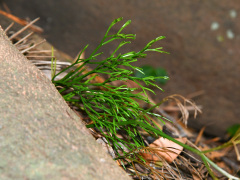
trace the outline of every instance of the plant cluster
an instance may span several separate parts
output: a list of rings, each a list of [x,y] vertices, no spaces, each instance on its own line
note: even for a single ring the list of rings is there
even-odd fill
[[[154,43],[165,38],[163,35],[151,41],[141,50],[137,52],[133,51],[126,53],[120,53],[119,50],[123,46],[132,42],[129,40],[134,40],[136,36],[133,34],[126,34],[122,33],[123,29],[130,24],[131,21],[127,21],[116,34],[110,34],[111,28],[123,18],[119,18],[113,21],[100,43],[87,59],[80,59],[81,55],[86,49],[88,45],[84,47],[77,60],[71,65],[55,75],[55,71],[52,71],[52,81],[59,90],[63,97],[66,101],[84,111],[92,121],[85,126],[88,128],[93,128],[101,134],[113,148],[116,154],[116,159],[129,158],[142,158],[136,154],[128,152],[137,152],[137,150],[146,147],[140,131],[144,131],[154,137],[164,137],[178,144],[200,156],[212,177],[215,177],[210,168],[209,164],[216,168],[229,178],[237,179],[221,169],[205,156],[203,152],[182,143],[176,140],[162,131],[153,121],[153,117],[159,119],[164,125],[166,118],[152,111],[157,105],[151,103],[147,94],[148,91],[154,93],[151,89],[145,86],[151,85],[161,89],[159,86],[154,83],[157,79],[167,79],[167,76],[150,76],[138,77],[132,75],[137,71],[144,74],[140,68],[132,65],[137,59],[146,57],[146,53],[150,51],[165,53],[161,47],[155,48],[150,48]],[[99,50],[105,45],[115,40],[122,40],[117,47],[108,58],[102,59],[102,52]],[[125,85],[115,86],[114,81],[131,81],[137,84],[139,88],[131,88]],[[147,109],[142,108],[137,101],[142,101],[146,103],[151,104],[151,108]],[[69,71],[66,76],[59,80],[55,80],[59,74]],[[90,64],[94,64],[95,68],[90,70],[85,67]],[[107,77],[101,81],[95,81],[100,76]]]
[[[118,154],[120,148],[124,152],[125,152],[122,148],[122,144],[131,151],[138,147],[144,146],[144,143],[139,132],[140,127],[150,134],[158,135],[152,131],[153,126],[150,116],[154,116],[161,120],[163,119],[159,114],[155,114],[148,110],[143,109],[136,101],[136,99],[149,103],[150,102],[147,96],[147,91],[154,92],[140,83],[143,82],[147,85],[151,85],[162,89],[153,83],[154,81],[159,78],[167,79],[167,77],[158,77],[150,76],[141,78],[132,76],[135,71],[141,71],[141,69],[130,64],[138,60],[136,59],[145,57],[147,51],[154,51],[163,53],[162,48],[150,49],[151,45],[165,37],[161,36],[147,44],[148,45],[138,52],[130,52],[123,54],[116,52],[124,45],[130,43],[130,41],[122,41],[109,58],[99,61],[97,58],[103,53],[98,53],[98,51],[102,46],[107,44],[116,39],[135,39],[135,35],[131,34],[124,34],[120,32],[132,21],[127,21],[117,33],[112,35],[109,35],[110,28],[122,19],[117,19],[110,26],[100,44],[88,58],[84,59],[79,59],[68,68],[78,65],[78,67],[60,80],[56,81],[54,80],[57,75],[67,70],[67,68],[53,77],[53,82],[57,87],[61,86],[60,92],[63,94],[63,98],[67,101],[75,104],[79,103],[83,104],[84,111],[88,114],[93,123],[87,125],[88,128],[96,127],[112,145]],[[115,86],[110,83],[116,81],[125,81],[130,80],[138,84],[141,90],[134,88],[130,88],[125,85]],[[93,80],[100,75],[105,75],[108,77],[102,83],[96,82]],[[127,140],[119,138],[118,135],[119,131],[124,132],[129,136]],[[98,65],[93,70],[87,71],[85,67],[90,64]],[[134,93],[137,89],[139,93]],[[86,46],[81,53],[88,47]]]

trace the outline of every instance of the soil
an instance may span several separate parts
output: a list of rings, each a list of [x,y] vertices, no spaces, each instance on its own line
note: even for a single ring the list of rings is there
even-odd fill
[[[147,59],[139,60],[138,65],[150,64],[155,67],[164,67],[168,72],[170,80],[163,88],[165,92],[158,92],[154,100],[159,101],[167,95],[176,94],[187,96],[195,92],[204,91],[203,95],[194,98],[196,103],[203,106],[203,114],[196,119],[190,119],[189,126],[199,129],[207,125],[206,133],[218,136],[224,136],[227,127],[240,122],[240,111],[238,108],[240,105],[240,96],[239,92],[240,86],[240,63],[239,59],[240,51],[240,23],[240,5],[238,1],[230,1],[227,3],[222,0],[202,1],[198,0],[194,1],[183,0],[183,1],[174,0],[170,1],[160,0],[145,1],[135,0],[100,0],[96,1],[92,0],[74,0],[70,1],[62,0],[55,1],[41,0],[28,1],[26,0],[11,0],[5,1],[1,0],[6,4],[13,14],[19,17],[33,19],[37,17],[41,18],[38,25],[44,29],[43,36],[57,48],[75,58],[78,53],[86,44],[91,44],[86,52],[86,56],[97,46],[113,19],[124,16],[124,20],[132,19],[132,24],[126,29],[127,32],[137,34],[137,40],[130,46],[128,46],[122,50],[137,51],[144,47],[146,43],[158,36],[163,35],[167,37],[158,44],[171,53],[170,55],[164,54],[150,53]],[[105,56],[109,55],[113,51],[114,45],[105,49]],[[118,29],[114,27],[114,32]]]

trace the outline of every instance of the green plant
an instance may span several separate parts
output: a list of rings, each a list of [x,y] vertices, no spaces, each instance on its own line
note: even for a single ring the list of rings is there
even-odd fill
[[[153,67],[149,65],[143,65],[145,66],[141,66],[142,72],[137,71],[133,74],[137,77],[142,78],[150,76],[159,77],[165,77],[167,78],[162,78],[156,79],[156,81],[157,83],[162,85],[166,84],[166,83],[168,80],[167,76],[168,78],[167,71],[165,69],[160,67],[156,68]]]
[[[165,38],[163,35],[151,41],[141,50],[137,52],[132,51],[124,54],[118,53],[119,49],[130,42],[124,40],[131,40],[135,39],[135,35],[122,33],[122,30],[132,21],[127,21],[116,34],[109,34],[111,28],[118,22],[122,20],[122,17],[113,21],[100,43],[88,58],[84,59],[78,58],[72,65],[53,76],[52,81],[59,90],[65,100],[73,105],[78,107],[86,112],[92,123],[85,125],[89,128],[94,128],[104,136],[115,151],[117,155],[116,159],[120,159],[129,155],[124,148],[127,148],[129,152],[135,152],[137,149],[145,147],[140,131],[145,131],[150,135],[156,137],[160,136],[168,139],[199,155],[202,159],[212,177],[215,178],[210,168],[209,164],[211,165],[228,177],[233,179],[237,179],[221,169],[205,156],[203,152],[184,144],[167,135],[152,121],[152,116],[158,119],[163,123],[167,119],[151,111],[160,104],[152,104],[148,98],[147,91],[154,93],[150,88],[145,87],[142,83],[146,85],[151,85],[161,89],[160,87],[153,83],[157,79],[167,78],[165,77],[148,76],[144,77],[136,77],[132,76],[135,70],[143,73],[140,68],[132,65],[131,63],[136,62],[138,58],[142,58],[146,57],[146,52],[151,51],[165,53],[161,47],[151,49],[152,44]],[[98,52],[101,47],[117,39],[123,40],[109,57],[105,59],[101,59],[102,52]],[[128,80],[132,81],[138,84],[139,88],[130,88],[125,85],[116,86],[111,83],[118,81],[126,81]],[[138,104],[136,100],[151,104],[152,108],[144,109]],[[59,74],[71,70],[66,76],[59,80],[54,80]],[[108,76],[102,83],[94,80],[100,75]],[[97,67],[90,71],[85,66],[93,63]],[[81,51],[79,58],[86,49],[88,45]],[[120,139],[119,134],[125,137]]]
[[[228,134],[232,137],[235,135],[240,128],[240,124],[235,124],[231,126],[227,129]]]
[[[72,67],[75,65],[80,64],[77,68],[62,79],[57,81],[54,80],[56,76],[67,70],[65,69],[52,78],[54,85],[64,87],[59,91],[62,93],[65,100],[75,104],[82,103],[85,111],[94,123],[86,126],[89,128],[95,126],[99,130],[112,145],[117,153],[119,149],[123,150],[121,143],[130,150],[131,150],[144,145],[139,132],[139,123],[143,123],[142,128],[149,133],[153,134],[149,129],[144,127],[147,125],[152,127],[152,121],[148,118],[150,114],[162,120],[160,115],[152,113],[141,108],[135,100],[138,99],[150,103],[147,97],[147,91],[154,92],[150,89],[142,85],[139,81],[143,82],[147,85],[152,85],[161,89],[152,82],[161,77],[155,77],[151,76],[142,78],[131,76],[134,70],[141,71],[141,69],[130,64],[131,63],[137,61],[137,58],[141,58],[146,56],[145,52],[150,51],[165,52],[161,50],[163,48],[149,49],[152,46],[150,45],[166,37],[161,36],[150,42],[140,52],[131,52],[123,54],[116,54],[120,47],[131,42],[129,41],[122,41],[109,58],[99,61],[96,59],[103,53],[96,53],[103,46],[116,39],[135,39],[135,35],[131,34],[122,34],[121,31],[132,21],[127,21],[117,33],[112,35],[108,34],[112,26],[122,19],[117,19],[112,23],[100,44],[90,56],[88,59],[79,59],[68,68]],[[117,86],[111,85],[110,83],[118,80],[122,81],[131,80],[138,84],[141,88],[141,91],[136,94],[133,93],[137,88],[129,88],[125,85]],[[97,75],[107,75],[108,77],[103,83],[93,83],[91,82]],[[123,140],[117,137],[117,130],[125,131],[129,136],[129,141]],[[94,69],[86,72],[85,66],[90,64],[94,64],[98,66]],[[70,89],[72,89],[70,92],[64,93]],[[86,46],[81,53],[88,47]],[[90,79],[86,77],[91,76]]]

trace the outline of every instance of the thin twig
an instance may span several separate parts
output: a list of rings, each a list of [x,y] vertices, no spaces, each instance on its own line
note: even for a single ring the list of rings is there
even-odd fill
[[[7,32],[14,24],[14,22],[13,22],[4,30],[5,32],[6,34]]]
[[[34,51],[30,51],[28,52],[29,54],[32,53],[51,53],[53,51],[51,50],[38,50]],[[57,50],[52,50],[55,51]]]
[[[21,25],[25,26],[29,24],[30,24],[29,27],[31,29],[36,32],[41,33],[43,32],[43,29],[35,25],[34,26],[32,22],[31,24],[26,21],[15,16],[11,14],[4,11],[0,10],[0,14],[1,14],[7,17],[15,22],[16,22]],[[34,22],[36,20],[35,18]],[[39,19],[38,17],[37,19]]]
[[[36,19],[32,21],[28,24],[27,24],[21,29],[17,32],[13,34],[13,35],[9,37],[9,40],[11,40],[20,34],[35,23],[35,22],[39,20],[41,18],[36,18]],[[1,9],[0,11],[1,13]]]
[[[30,33],[18,41],[14,44],[16,46],[22,42],[30,37],[33,33],[34,32],[30,32]]]
[[[36,44],[35,44],[32,46],[28,48],[23,50],[23,51],[20,52],[23,53],[24,53],[32,49],[41,44],[45,42],[46,40],[45,39],[40,42]]]
[[[39,56],[35,55],[37,56],[32,55],[28,55],[25,57],[30,58],[38,58],[39,57],[44,58],[42,57],[47,58],[53,58],[53,56],[46,56],[48,55],[44,56],[45,55],[41,56]]]
[[[5,2],[2,2],[3,6],[7,13],[11,14],[11,10],[10,9]]]

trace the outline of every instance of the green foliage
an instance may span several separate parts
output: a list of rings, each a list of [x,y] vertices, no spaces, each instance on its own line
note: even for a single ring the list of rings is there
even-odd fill
[[[150,49],[153,44],[165,38],[163,35],[149,42],[144,48],[137,52],[133,51],[123,54],[119,53],[119,49],[123,46],[128,44],[135,39],[135,34],[122,34],[122,30],[132,22],[130,20],[125,23],[116,34],[109,34],[112,27],[117,23],[123,19],[119,18],[112,22],[101,42],[88,58],[84,59],[80,59],[81,55],[86,49],[88,45],[82,50],[77,60],[70,66],[55,75],[55,71],[53,71],[53,76],[52,81],[59,90],[65,100],[75,106],[85,111],[93,123],[86,125],[89,128],[94,128],[104,136],[115,151],[119,155],[116,159],[127,157],[127,153],[124,148],[126,147],[131,153],[145,146],[141,135],[140,130],[147,132],[150,136],[160,136],[168,139],[199,155],[213,178],[215,177],[210,168],[209,163],[223,174],[232,179],[237,179],[220,168],[205,156],[203,152],[182,143],[167,135],[158,128],[152,120],[152,117],[157,118],[164,123],[165,118],[158,114],[152,113],[152,109],[158,105],[152,104],[152,108],[145,110],[136,101],[143,101],[150,104],[147,94],[147,91],[154,93],[151,89],[145,86],[151,85],[161,89],[158,85],[153,83],[158,79],[166,79],[165,75],[160,77],[156,76],[159,70],[155,70],[155,74],[152,76],[137,77],[133,75],[134,71],[138,71],[142,73],[141,68],[132,65],[137,59],[146,57],[148,51],[153,51],[161,53],[165,53],[161,47]],[[122,40],[118,46],[108,58],[102,59],[102,52],[98,51],[105,45],[115,40]],[[130,88],[125,85],[115,86],[112,82],[119,81],[126,81],[128,80],[132,81],[138,84],[139,88]],[[100,82],[95,80],[99,75],[108,76],[104,82]],[[60,80],[54,80],[59,75],[70,70],[68,74]],[[97,67],[92,70],[86,70],[88,64],[93,64]],[[55,67],[53,60],[52,61],[52,67]],[[121,138],[117,135],[121,135],[125,138]],[[123,153],[122,157],[119,152]]]
[[[240,128],[240,124],[235,124],[231,126],[227,129],[227,131],[232,138],[237,132]]]
[[[161,78],[157,78],[156,81],[158,83],[163,85],[167,82],[169,78],[168,79],[167,71],[163,68],[159,67],[155,69],[155,68],[149,65],[145,65],[141,67],[141,71],[143,72],[137,71],[136,71],[134,75],[137,77],[142,78],[151,76],[156,77],[163,77]]]
[[[68,68],[78,65],[78,67],[63,78],[61,80],[55,81],[55,77],[65,71],[66,69],[59,73],[53,77],[53,83],[57,86],[63,87],[60,91],[66,101],[70,102],[75,105],[80,107],[79,104],[83,104],[83,108],[94,123],[86,126],[89,128],[93,127],[97,128],[113,147],[117,154],[120,150],[124,151],[123,146],[128,148],[129,150],[133,150],[144,145],[143,141],[139,132],[140,128],[152,135],[158,136],[152,131],[153,123],[151,120],[150,116],[154,116],[162,121],[161,116],[150,112],[141,108],[135,99],[149,103],[150,103],[147,96],[147,91],[154,93],[152,90],[142,85],[140,82],[142,82],[146,85],[151,85],[160,89],[162,89],[153,83],[156,79],[163,78],[159,77],[150,76],[142,78],[131,76],[135,70],[141,71],[139,68],[130,64],[140,58],[146,57],[146,51],[154,51],[162,53],[166,53],[159,48],[150,49],[151,45],[165,37],[161,36],[150,42],[141,50],[137,52],[132,51],[124,54],[117,53],[122,46],[131,42],[129,41],[122,41],[110,56],[100,61],[102,52],[97,52],[101,47],[117,39],[135,39],[135,35],[131,34],[124,34],[120,32],[131,22],[127,21],[117,33],[109,36],[109,32],[113,25],[114,25],[122,19],[120,18],[114,21],[110,26],[100,44],[88,58],[84,59],[78,59]],[[115,86],[110,83],[118,80],[123,81],[130,80],[138,84],[140,88],[136,94],[136,88],[130,88],[125,85]],[[105,81],[101,83],[92,81],[99,75],[104,75],[108,77]],[[94,64],[98,66],[94,69],[86,72],[85,66],[90,64]],[[123,140],[117,136],[119,132],[123,132],[129,136]],[[88,47],[87,45],[81,53]]]

